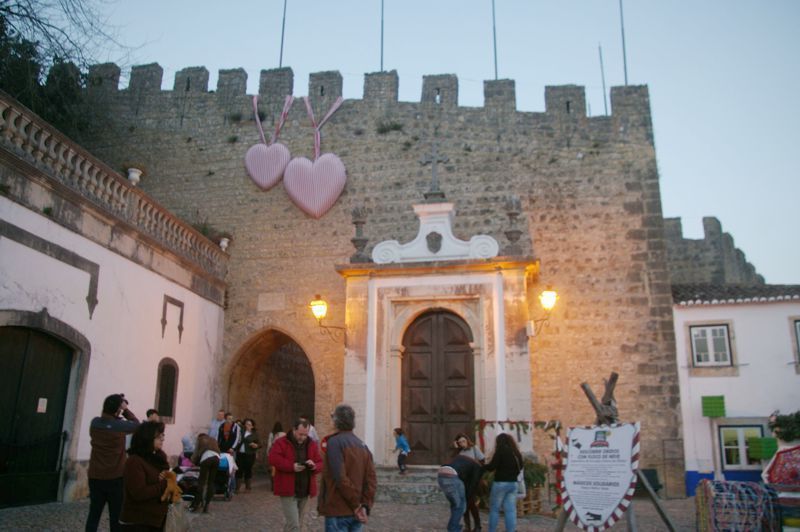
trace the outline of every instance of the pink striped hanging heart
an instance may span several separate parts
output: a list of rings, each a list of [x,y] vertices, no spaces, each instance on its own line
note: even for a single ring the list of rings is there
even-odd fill
[[[293,158],[284,171],[284,187],[291,200],[302,210],[317,220],[322,216],[332,207],[343,191],[347,178],[344,164],[337,156],[331,153],[326,153],[313,162],[304,157]]]
[[[245,158],[245,165],[248,173],[253,181],[263,190],[268,190],[279,182],[290,160],[290,153],[287,147],[279,143],[275,143],[270,145],[262,144],[256,144],[250,147],[247,152]]]

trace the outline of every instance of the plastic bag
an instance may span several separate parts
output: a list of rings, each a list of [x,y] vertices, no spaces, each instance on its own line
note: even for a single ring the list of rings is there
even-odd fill
[[[524,479],[524,469],[521,469],[517,477],[516,484],[516,497],[522,499],[526,497],[526,487]]]
[[[168,511],[164,528],[164,532],[186,532],[190,529],[189,517],[183,504],[181,503],[174,503],[169,505]]]

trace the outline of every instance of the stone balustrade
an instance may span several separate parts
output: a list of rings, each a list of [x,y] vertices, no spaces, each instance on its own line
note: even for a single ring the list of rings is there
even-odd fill
[[[195,263],[208,273],[220,279],[225,278],[228,256],[221,249],[189,225],[176,217],[143,192],[130,184],[125,178],[63,135],[45,121],[4,93],[0,92],[0,146],[13,153],[78,194],[100,209],[127,223],[140,232],[147,235],[172,252]]]

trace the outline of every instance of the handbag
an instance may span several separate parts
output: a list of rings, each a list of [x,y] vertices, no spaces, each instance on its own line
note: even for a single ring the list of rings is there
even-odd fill
[[[526,496],[526,487],[524,479],[524,467],[521,467],[517,477],[516,484],[516,497],[523,500]],[[517,462],[518,466],[519,464],[518,460]]]
[[[189,518],[186,512],[183,504],[179,502],[169,504],[168,510],[164,527],[164,532],[187,532],[190,527]]]

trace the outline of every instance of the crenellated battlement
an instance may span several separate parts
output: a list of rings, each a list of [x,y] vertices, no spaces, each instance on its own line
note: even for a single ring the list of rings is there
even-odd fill
[[[132,96],[163,94],[214,94],[223,100],[246,95],[247,73],[241,68],[220,70],[215,91],[209,92],[209,71],[203,67],[189,67],[176,72],[172,91],[162,91],[163,69],[156,63],[132,67],[128,88],[119,90],[120,69],[116,64],[107,63],[89,67],[89,94],[110,96],[116,93]],[[612,117],[622,120],[627,127],[644,127],[651,137],[649,93],[646,86],[627,86],[611,88]],[[577,85],[545,86],[545,115],[563,121],[604,120],[608,117],[587,117],[585,88]],[[458,110],[458,77],[454,74],[424,75],[419,103],[424,107],[436,106],[446,110]],[[398,104],[399,80],[397,71],[365,73],[363,88],[363,103],[372,104]],[[285,96],[294,92],[294,74],[290,67],[260,71],[259,94],[264,105],[282,105]],[[504,79],[484,81],[484,109],[490,112],[517,112],[515,80]],[[343,80],[338,70],[310,73],[307,93],[312,100],[323,107],[343,95]]]

